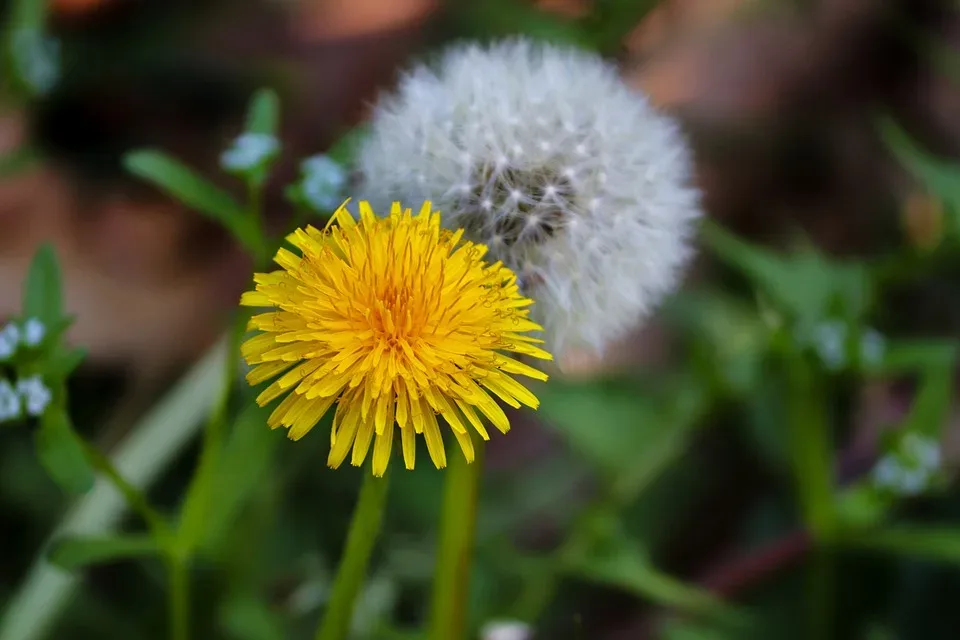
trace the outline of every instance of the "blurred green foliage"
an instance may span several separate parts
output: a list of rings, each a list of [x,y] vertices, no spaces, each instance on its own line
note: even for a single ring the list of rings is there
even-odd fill
[[[809,637],[916,639],[953,638],[960,619],[951,600],[960,587],[960,500],[950,482],[954,463],[944,454],[943,481],[909,497],[878,488],[870,471],[886,450],[868,451],[869,465],[847,471],[859,389],[868,383],[908,383],[908,407],[897,425],[900,430],[943,441],[956,385],[958,338],[889,335],[882,330],[893,271],[904,270],[917,287],[941,265],[933,259],[918,266],[907,244],[878,259],[838,260],[803,242],[785,252],[757,246],[712,222],[703,223],[703,249],[717,269],[714,279],[677,295],[661,313],[673,332],[672,365],[655,371],[634,371],[587,382],[553,380],[537,388],[543,428],[558,439],[550,453],[487,472],[482,490],[469,614],[471,634],[491,619],[515,617],[528,621],[549,638],[603,637],[609,616],[641,616],[669,640],[722,640]],[[14,591],[31,555],[44,552],[52,563],[88,579],[49,638],[165,638],[165,558],[189,554],[194,600],[190,625],[195,637],[258,640],[309,637],[328,595],[360,479],[358,470],[327,471],[325,438],[308,438],[294,448],[264,426],[266,414],[245,386],[227,392],[213,419],[223,421],[222,437],[191,482],[197,451],[173,467],[146,496],[126,493],[148,528],[127,522],[117,535],[60,538],[43,550],[40,543],[67,504],[50,480],[73,492],[89,491],[94,472],[111,473],[70,424],[65,383],[83,355],[60,344],[68,320],[63,317],[59,268],[50,247],[38,252],[25,285],[24,317],[37,317],[54,329],[36,369],[57,380],[58,399],[35,427],[0,432],[0,507],[10,551],[4,555],[0,603]],[[424,465],[393,477],[384,533],[354,619],[356,638],[420,639],[435,552],[442,473]],[[125,158],[128,170],[223,226],[259,261],[279,239],[266,237],[259,215],[260,193],[276,159],[272,156],[234,173],[247,186],[248,202],[241,203],[184,164],[157,150],[134,150]],[[509,0],[485,0],[463,8],[454,22],[465,36],[492,37],[519,32],[609,52],[655,3],[608,0],[583,20],[565,20]],[[960,239],[960,163],[930,155],[889,119],[878,127],[891,152],[930,194],[946,203],[950,226],[935,253],[956,256]],[[264,89],[251,102],[245,133],[277,135],[281,106],[275,93]],[[724,564],[730,601],[711,591],[699,568],[729,554],[758,563],[752,574]],[[802,531],[811,535],[792,562],[766,558],[759,551]],[[334,161],[348,165],[356,131],[329,152]],[[96,425],[78,425],[81,433],[96,432]],[[710,546],[714,530],[726,544]]]

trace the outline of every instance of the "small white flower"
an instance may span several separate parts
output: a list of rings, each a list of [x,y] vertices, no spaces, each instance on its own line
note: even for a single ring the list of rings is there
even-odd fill
[[[834,371],[840,370],[846,364],[846,350],[847,326],[839,321],[829,321],[818,324],[813,333],[812,344],[820,359],[827,368]]]
[[[228,171],[244,172],[255,169],[273,157],[279,152],[280,144],[276,137],[268,134],[258,133],[244,133],[235,139],[233,145],[221,155],[221,165]]]
[[[700,194],[692,184],[692,155],[676,121],[653,109],[646,97],[625,85],[613,65],[590,53],[516,38],[489,46],[469,45],[452,48],[440,59],[437,69],[418,65],[402,79],[396,94],[381,101],[357,156],[362,183],[357,196],[384,207],[396,199],[408,204],[430,198],[442,213],[445,226],[465,229],[467,238],[483,244],[523,280],[525,293],[536,301],[531,316],[544,327],[549,350],[584,349],[598,353],[636,327],[677,284],[692,253],[689,242],[695,220],[701,215]]]
[[[24,322],[22,339],[24,344],[31,347],[35,347],[41,343],[46,333],[46,329],[43,323],[39,320],[35,318],[29,318]]]
[[[860,350],[860,358],[863,363],[871,366],[875,366],[881,363],[886,350],[886,341],[883,335],[874,329],[867,329],[861,337]]]
[[[322,211],[332,210],[339,206],[344,199],[344,188],[347,182],[347,175],[342,165],[324,154],[320,154],[307,159],[301,165],[303,176],[301,187],[304,197],[313,208]]]
[[[0,332],[0,361],[6,361],[16,353],[20,339],[20,331],[14,322],[9,322]]]
[[[502,620],[498,621],[490,621],[483,626],[480,632],[480,640],[530,640],[533,636],[533,629],[529,624],[516,620]]]
[[[34,28],[16,30],[11,40],[11,48],[12,58],[20,76],[37,95],[47,93],[55,84],[59,78],[60,43],[55,39],[47,37],[41,32]]]
[[[0,380],[0,422],[12,420],[20,417],[22,409],[20,396],[16,393],[14,389],[7,380]]]
[[[42,377],[38,375],[34,375],[29,377],[20,379],[17,383],[17,390],[23,398],[26,408],[27,414],[33,417],[40,417],[52,399],[52,394],[50,390],[43,382]]]
[[[905,435],[900,443],[899,450],[904,457],[914,464],[922,468],[932,471],[939,467],[941,460],[941,452],[939,443],[933,439],[913,432]]]
[[[940,445],[934,439],[913,432],[903,435],[896,447],[876,464],[872,472],[872,479],[875,486],[901,496],[916,496],[928,489],[935,477],[941,462]]]

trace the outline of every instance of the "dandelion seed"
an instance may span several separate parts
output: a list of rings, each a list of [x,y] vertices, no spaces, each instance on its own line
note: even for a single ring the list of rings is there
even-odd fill
[[[253,317],[249,327],[264,332],[245,343],[241,352],[252,369],[247,378],[251,385],[278,378],[257,397],[261,406],[284,396],[267,421],[272,428],[285,427],[291,440],[301,439],[336,402],[328,464],[336,469],[352,451],[351,463],[360,466],[373,445],[373,474],[382,476],[388,465],[397,426],[406,468],[414,468],[416,434],[424,436],[431,461],[439,468],[447,463],[437,416],[442,416],[454,433],[468,462],[473,460],[474,450],[468,429],[475,429],[486,440],[489,436],[480,415],[502,432],[509,431],[509,420],[490,393],[512,406],[538,407],[538,399],[511,376],[518,374],[545,381],[547,375],[506,355],[505,351],[548,360],[552,356],[535,345],[541,341],[524,334],[541,328],[528,318],[531,301],[520,294],[514,274],[500,263],[484,263],[485,247],[461,240],[463,233],[440,229],[440,216],[427,201],[416,216],[395,202],[388,218],[377,218],[367,202],[360,202],[358,223],[342,204],[323,232],[308,226],[287,237],[303,256],[282,248],[274,259],[283,270],[255,275],[256,289],[243,295],[241,305],[276,309]]]
[[[22,412],[21,400],[19,396],[11,385],[7,380],[0,380],[0,422],[14,420],[20,417]]]
[[[46,330],[44,324],[39,320],[35,318],[29,318],[24,322],[22,339],[24,344],[30,347],[34,347],[40,344],[45,336]]]
[[[514,271],[527,262],[538,267],[544,276],[523,291],[537,302],[531,318],[545,327],[545,339],[550,350],[584,349],[600,352],[633,329],[674,289],[691,254],[689,243],[695,219],[701,215],[699,192],[692,185],[692,156],[676,122],[652,108],[646,98],[623,83],[615,67],[594,54],[518,39],[482,46],[457,46],[442,56],[437,67],[416,66],[401,81],[396,93],[383,99],[374,114],[369,136],[360,147],[358,165],[366,196],[380,207],[394,200],[434,198],[449,229],[464,228],[466,238],[490,247],[492,256]],[[451,167],[461,167],[466,158],[470,163],[470,192],[463,194],[453,188],[463,180]],[[597,251],[585,251],[592,238]],[[494,247],[497,235],[506,241]],[[455,121],[448,133],[443,126]]]
[[[41,376],[34,375],[29,377],[20,379],[17,383],[17,390],[23,399],[27,414],[32,417],[37,417],[41,416],[52,399],[52,393],[48,387],[44,384]]]
[[[221,166],[226,170],[236,172],[248,172],[259,167],[272,158],[279,152],[280,146],[279,140],[274,136],[261,133],[244,133],[235,139],[232,146],[221,155]]]

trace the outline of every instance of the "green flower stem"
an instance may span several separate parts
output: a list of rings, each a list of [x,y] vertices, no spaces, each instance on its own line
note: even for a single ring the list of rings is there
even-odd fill
[[[171,539],[171,531],[166,521],[161,514],[154,509],[142,491],[127,481],[116,468],[111,459],[90,443],[81,439],[85,455],[93,468],[103,474],[113,485],[124,498],[128,507],[141,516],[150,529],[153,535],[161,544],[168,545]]]
[[[370,557],[380,531],[383,514],[387,499],[388,477],[378,478],[364,468],[364,478],[349,530],[345,547],[325,612],[315,636],[316,640],[345,640],[349,635],[356,599],[365,580]]]
[[[171,640],[188,640],[189,636],[189,578],[188,565],[186,559],[172,554],[168,560],[170,579],[169,597],[170,635]]]
[[[182,509],[179,529],[177,533],[177,555],[188,559],[203,538],[206,516],[209,509],[213,485],[226,431],[230,396],[239,371],[240,347],[245,332],[249,314],[242,310],[237,314],[229,334],[224,368],[221,374],[221,384],[218,396],[205,427],[200,461],[188,488]]]
[[[793,469],[799,499],[805,523],[818,542],[830,541],[836,531],[836,517],[834,503],[834,451],[823,388],[816,378],[813,370],[800,354],[789,354],[787,364],[787,372],[789,388],[788,411],[788,430]]]
[[[143,490],[151,485],[196,433],[198,425],[210,410],[225,359],[225,340],[221,340],[135,425],[111,455],[112,465],[131,486]],[[66,572],[48,563],[42,552],[37,557],[23,582],[7,600],[0,617],[0,640],[42,640],[57,621],[79,585],[78,575]],[[115,528],[127,503],[114,486],[104,481],[98,481],[93,490],[81,498],[65,516],[51,535],[51,541],[66,535],[96,535],[106,533]]]
[[[483,443],[475,440],[476,458],[473,463],[467,463],[461,452],[456,450],[445,476],[446,485],[442,508],[428,636],[429,640],[459,640],[464,637],[467,620],[467,604],[476,527],[478,494],[483,465]]]

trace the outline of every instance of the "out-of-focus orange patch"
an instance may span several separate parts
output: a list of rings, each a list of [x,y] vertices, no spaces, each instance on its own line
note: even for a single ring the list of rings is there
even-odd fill
[[[931,251],[939,245],[944,233],[944,209],[943,204],[939,199],[923,193],[916,193],[909,196],[904,203],[901,221],[906,235],[911,245],[924,251]]]
[[[388,2],[381,0],[312,0],[300,3],[297,27],[302,37],[316,40],[349,37],[382,31],[388,31],[413,26],[423,21],[438,8],[438,0],[392,0]]]

